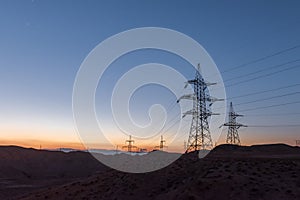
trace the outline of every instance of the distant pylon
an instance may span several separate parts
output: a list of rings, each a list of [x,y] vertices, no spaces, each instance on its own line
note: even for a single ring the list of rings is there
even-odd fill
[[[194,151],[199,150],[205,150],[203,149],[209,150],[213,148],[213,144],[209,127],[208,119],[211,115],[215,115],[210,111],[210,107],[213,102],[221,100],[216,98],[209,96],[208,91],[208,86],[214,85],[217,83],[209,83],[204,80],[200,74],[200,64],[198,64],[198,69],[196,70],[196,74],[194,79],[187,82],[185,88],[189,84],[193,85],[194,93],[192,94],[184,95],[177,100],[178,103],[182,99],[188,99],[193,100],[193,109],[188,111],[183,114],[182,119],[187,115],[192,115],[192,121],[190,129],[186,152]]]
[[[166,141],[162,138],[164,137],[162,135],[161,138],[160,145],[159,146],[155,146],[155,149],[160,149],[158,150],[163,151],[165,147],[168,147],[166,146],[165,145]]]
[[[137,147],[132,145],[134,144],[134,143],[134,139],[133,141],[130,134],[129,139],[130,140],[127,140],[124,142],[129,144],[127,145],[122,147],[123,149],[126,148],[128,152],[132,152],[132,149],[137,149]]]
[[[116,145],[116,149],[115,152],[117,155],[118,151],[118,145]]]
[[[228,126],[228,131],[227,136],[226,143],[231,144],[241,145],[241,142],[239,137],[238,130],[241,127],[247,127],[247,126],[236,122],[236,118],[238,117],[242,117],[243,115],[238,114],[234,112],[233,105],[231,101],[230,103],[229,118],[229,122],[226,123],[221,126]]]
[[[296,146],[300,146],[300,140],[296,140]]]

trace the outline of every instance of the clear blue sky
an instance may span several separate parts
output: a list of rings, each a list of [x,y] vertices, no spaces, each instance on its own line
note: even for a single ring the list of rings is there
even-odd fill
[[[221,72],[236,66],[290,47],[300,44],[300,1],[280,1],[276,0],[262,1],[166,1],[61,1],[57,0],[51,1],[26,0],[22,1],[4,0],[0,2],[0,122],[1,140],[38,140],[73,141],[78,140],[74,128],[72,116],[72,89],[76,74],[82,62],[87,55],[98,43],[115,34],[132,28],[152,26],[170,28],[181,32],[195,39],[205,48],[214,60]],[[258,91],[266,90],[299,83],[300,68],[296,68],[275,75],[226,88],[227,96],[232,97]],[[299,124],[300,115],[293,115],[273,116],[277,113],[295,113],[300,112],[299,104],[259,110],[242,112],[246,115],[241,121],[246,124],[265,125],[274,124]],[[241,138],[249,143],[284,142],[292,144],[299,135],[299,127],[271,128],[245,128],[241,132]],[[225,80],[256,71],[271,66],[300,58],[300,48],[294,50],[237,70],[222,74]],[[119,61],[128,66],[150,62],[164,62],[170,64],[181,61],[168,54],[164,54],[157,51],[150,51],[132,55]],[[235,110],[241,110],[281,103],[297,101],[300,95],[291,95],[284,97],[255,103],[236,106]],[[246,98],[233,99],[235,104],[288,93],[300,91],[300,86],[274,92],[250,96]],[[113,79],[104,86],[109,92],[112,83],[124,72],[112,68],[107,74]],[[143,101],[141,92],[137,94],[137,101]],[[156,100],[145,99],[147,105]],[[244,80],[252,77],[247,77],[236,80],[236,82]],[[188,76],[193,74],[188,70],[184,74]],[[286,66],[300,65],[298,62]],[[252,116],[265,114],[270,116]],[[150,56],[142,57],[148,52]],[[96,97],[100,102],[101,96]],[[97,109],[102,109],[100,104]],[[224,84],[229,85],[232,81]]]

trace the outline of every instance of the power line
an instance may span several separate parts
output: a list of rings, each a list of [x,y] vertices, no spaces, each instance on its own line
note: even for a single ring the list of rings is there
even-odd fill
[[[295,59],[297,60],[294,60],[283,63],[272,66],[259,70],[257,70],[257,71],[242,75],[231,78],[224,81],[225,82],[226,82],[238,79],[252,75],[262,72],[267,71],[271,69],[273,69],[289,64],[300,61],[300,59]]]
[[[166,123],[165,125],[159,133],[159,134],[163,135],[164,134],[174,127],[181,119],[180,115],[175,115],[175,116],[171,118],[172,119],[167,122]],[[176,107],[177,103],[177,101],[173,101],[167,108],[166,110],[167,114],[174,108]],[[166,129],[167,125],[166,127],[167,124],[172,124],[170,123],[174,121],[175,120],[176,120],[172,125],[167,128]],[[155,142],[150,143],[152,144]],[[175,119],[178,118],[177,120]]]
[[[163,135],[165,134],[175,126],[181,119],[180,117],[179,119],[178,119],[170,126],[164,130],[164,128],[159,134]],[[188,123],[186,124],[182,127],[180,128],[183,129],[188,125],[189,125]],[[167,140],[171,140],[171,137],[173,136],[171,136],[167,138]],[[184,135],[180,136],[177,138],[176,139],[180,138],[186,135],[182,134]],[[153,144],[154,144],[154,142],[150,143]],[[172,120],[169,122],[170,123]],[[176,115],[175,117],[177,117]]]
[[[282,125],[278,124],[274,124],[276,125],[251,125],[247,127],[254,127],[265,128],[263,127],[268,128],[273,128],[277,127],[275,128],[282,127],[300,127],[300,124],[280,124]]]
[[[226,72],[243,67],[247,65],[255,63],[283,53],[300,47],[300,45],[295,46],[275,53],[255,60],[249,62],[231,69],[227,70],[223,72],[222,73]],[[300,67],[300,65],[296,65],[298,66],[294,66],[283,69],[273,72],[265,74],[255,77],[227,86],[228,87],[247,82],[261,78],[269,76],[299,67]],[[230,79],[225,81],[228,81],[241,78],[259,73],[282,66],[299,61],[300,61],[300,59],[296,59],[298,60],[295,60],[280,64],[273,66],[247,74],[245,74],[239,77]],[[279,88],[261,91],[248,94],[244,95],[240,95],[235,97],[227,98],[228,99],[239,98],[263,93],[283,89],[299,86],[300,84],[294,84],[292,85],[284,86]],[[278,98],[286,96],[293,95],[300,93],[300,92],[295,92],[297,93],[291,93],[280,95],[270,97],[242,103],[236,105],[239,105],[246,104],[250,103],[262,101],[270,99]],[[256,108],[240,110],[241,111],[246,111],[262,109],[267,108],[280,106],[292,104],[300,103],[300,101],[296,101],[298,102],[292,102],[280,104],[271,105],[267,106],[257,107]],[[176,122],[166,129],[165,132],[166,132],[174,126],[181,119],[177,119]],[[172,103],[167,110],[171,110],[176,106]],[[171,120],[170,119],[169,123],[174,121],[177,118],[175,118]]]
[[[166,124],[162,129],[158,134],[163,135],[166,133],[176,125],[181,119],[181,117],[177,115],[175,115],[170,121],[166,122]],[[166,127],[167,127],[166,125],[169,124],[175,120],[177,117],[178,118],[170,127],[169,125],[167,129]],[[150,143],[152,144],[155,142]]]
[[[300,92],[294,92],[285,94],[282,95],[278,95],[270,97],[259,99],[254,100],[252,101],[244,102],[236,104],[237,105],[244,105],[253,103],[257,102],[264,101],[272,99],[280,98],[282,97],[289,96],[293,95],[300,94]],[[216,111],[218,109],[224,108],[224,106],[216,108],[215,107]]]
[[[273,99],[279,98],[287,96],[295,95],[300,93],[300,92],[292,92],[294,93],[289,93],[281,95],[274,96],[266,98],[260,99],[255,100],[241,103],[235,105],[243,105],[257,102],[262,101]]]
[[[162,134],[166,133],[168,131],[172,128],[181,120],[183,119],[181,118],[178,119],[170,126],[166,129],[165,130],[165,131],[160,134]],[[174,119],[177,119],[175,118],[179,116],[175,116],[173,119],[168,122],[169,123],[172,121],[174,121]],[[184,128],[186,126],[185,124]],[[183,128],[182,126],[181,128]]]
[[[293,85],[289,85],[281,87],[268,90],[266,90],[255,92],[242,95],[232,97],[228,98],[227,99],[227,100],[231,99],[235,99],[249,96],[260,94],[269,92],[276,91],[284,89],[293,87],[298,86],[300,86],[300,84],[291,84]]]
[[[176,108],[177,102],[176,100],[174,101],[172,96],[169,100],[170,103],[166,110],[167,113],[169,113],[175,106]],[[185,88],[184,88],[179,92],[182,93]]]
[[[172,122],[177,118],[179,118],[177,121],[181,119],[180,115],[178,115],[176,114],[172,119],[165,123],[168,124]]]
[[[180,139],[184,136],[188,137],[188,135],[183,134],[179,136],[175,139],[178,140]],[[182,127],[180,128],[182,129],[186,128],[189,124],[187,123]],[[171,135],[168,139],[169,141],[171,139]],[[173,126],[177,123],[177,121],[174,125],[173,123]],[[168,131],[163,132],[165,133]]]
[[[269,55],[256,59],[253,60],[248,62],[231,68],[226,70],[221,71],[221,73],[225,73],[238,69],[245,67],[251,64],[257,63],[259,62],[275,56],[285,53],[292,50],[296,49],[300,47],[300,45],[298,45],[282,50],[279,51]]]
[[[176,101],[172,101],[174,102],[172,103],[167,107],[166,112],[168,115],[171,111],[172,110],[176,107],[176,104],[177,106]]]
[[[165,130],[163,133],[165,133],[175,126],[181,119],[180,118],[178,119],[170,126],[166,129]],[[177,117],[177,116],[176,115],[176,117]],[[175,119],[176,119],[176,118],[175,117]],[[170,123],[170,122],[169,121],[169,123]]]
[[[226,87],[228,88],[229,87],[235,86],[241,84],[255,80],[266,77],[270,76],[286,71],[294,69],[300,67],[300,65],[295,65],[297,66],[293,66],[280,70],[266,74],[255,77],[242,81],[236,82],[238,83],[233,83],[229,85],[225,86]],[[210,91],[221,89],[224,87],[216,87],[215,88]]]
[[[297,66],[293,66],[280,70],[266,74],[262,75],[252,78],[242,81],[228,85],[226,86],[229,87],[235,86],[237,85],[248,82],[262,78],[274,75],[275,74],[276,74],[286,71],[294,69],[300,67],[300,65],[295,65]]]
[[[246,117],[250,117],[248,116],[253,117],[251,116],[257,117],[261,117],[259,116],[263,117],[272,116],[272,117],[277,116],[287,116],[296,115],[300,115],[300,113],[275,113],[271,114],[247,114]]]
[[[250,111],[262,109],[274,107],[278,107],[282,106],[287,105],[297,104],[300,103],[300,101],[294,101],[296,102],[291,102],[279,104],[276,104],[267,106],[257,107],[249,109],[246,109],[240,110],[237,112],[241,112]]]

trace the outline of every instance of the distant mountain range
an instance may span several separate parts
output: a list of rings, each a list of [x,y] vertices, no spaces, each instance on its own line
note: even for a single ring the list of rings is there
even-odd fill
[[[105,155],[112,155],[124,153],[124,154],[137,155],[144,155],[148,153],[146,152],[131,152],[116,150],[99,149],[94,149],[84,150],[69,148],[58,148],[54,149],[44,149],[42,150],[56,151],[60,151],[68,153],[69,152],[81,151],[84,152],[99,153]]]

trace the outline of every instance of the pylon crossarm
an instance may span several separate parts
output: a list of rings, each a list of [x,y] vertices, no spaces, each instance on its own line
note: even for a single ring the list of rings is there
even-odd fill
[[[232,123],[228,122],[230,123],[226,123],[221,126],[229,126],[242,127],[247,127],[249,126],[238,123]]]
[[[194,115],[196,113],[193,109],[185,112],[184,111],[182,118],[183,118],[188,115]]]
[[[219,101],[224,101],[224,99],[220,99],[210,96],[209,96],[205,99],[208,101],[213,103]]]
[[[220,115],[220,113],[214,113],[210,112],[209,114],[210,116],[213,115]]]
[[[218,83],[215,83],[205,82],[205,85],[208,86],[216,85]]]
[[[234,112],[230,112],[229,115],[235,117],[243,117],[245,115],[238,114]]]
[[[177,101],[177,103],[181,102],[179,101],[183,99],[187,99],[191,100],[195,99],[195,95],[193,94],[186,94],[188,95],[184,95],[180,97]]]
[[[188,80],[188,82],[186,83],[192,84],[196,84],[198,82],[197,79],[192,79],[194,80]]]

